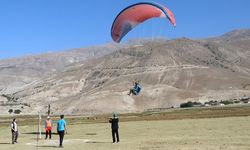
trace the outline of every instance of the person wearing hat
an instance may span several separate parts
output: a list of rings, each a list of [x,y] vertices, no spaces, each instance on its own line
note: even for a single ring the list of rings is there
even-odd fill
[[[49,116],[48,116],[46,120],[45,121],[45,128],[46,134],[45,139],[47,139],[49,134],[49,140],[50,139],[51,139],[52,125],[52,121]]]
[[[114,113],[112,118],[109,119],[109,123],[111,123],[112,135],[113,143],[117,142],[118,144],[119,140],[119,132],[118,131],[119,127],[118,122],[119,124],[119,119],[117,115],[117,114]]]

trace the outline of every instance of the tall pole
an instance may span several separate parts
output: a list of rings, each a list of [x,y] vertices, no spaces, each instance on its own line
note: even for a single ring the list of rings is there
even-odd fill
[[[39,110],[38,115],[38,129],[39,135],[39,139],[41,139],[41,112]]]
[[[50,108],[50,103],[48,106],[48,116],[50,116],[50,111],[51,113]]]
[[[39,138],[41,138],[41,131],[40,126],[41,114],[39,110],[38,112],[38,122],[37,135],[37,148],[38,150]]]

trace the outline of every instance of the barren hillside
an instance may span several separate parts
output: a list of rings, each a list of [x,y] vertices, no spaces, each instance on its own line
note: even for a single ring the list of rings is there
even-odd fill
[[[27,79],[32,78],[32,82],[21,87],[13,92],[6,93],[2,92],[1,103],[1,112],[7,114],[9,109],[19,109],[23,114],[35,113],[39,110],[46,111],[46,105],[51,104],[53,113],[84,114],[109,113],[114,111],[123,112],[137,112],[152,108],[165,108],[179,106],[180,103],[188,101],[200,101],[232,99],[250,95],[250,34],[250,30],[236,30],[220,37],[201,40],[194,40],[185,38],[172,40],[157,40],[140,42],[140,44],[129,44],[126,46],[121,46],[113,45],[109,51],[114,52],[84,61],[85,56],[66,64],[70,57],[60,56],[62,64],[53,71],[49,71],[49,76],[42,77],[32,73]],[[132,86],[133,80],[140,80],[142,87],[142,93],[138,96],[128,96],[127,93]],[[47,56],[49,65],[44,68],[54,69],[53,61],[55,56]],[[35,69],[41,70],[41,65],[29,65]],[[19,74],[14,74],[18,79],[22,76]],[[17,70],[21,68],[17,66],[13,70]],[[0,76],[4,76],[4,71]],[[34,75],[34,80],[31,76]],[[90,48],[89,53],[92,52]],[[26,66],[21,64],[19,66]]]
[[[123,45],[105,44],[107,45],[86,48],[82,48],[63,51],[32,56],[29,56],[17,58],[13,58],[4,60],[0,60],[0,93],[12,93],[17,90],[37,80],[48,76],[49,75],[64,69],[69,65],[73,63],[80,62],[93,58],[97,58],[114,51]]]

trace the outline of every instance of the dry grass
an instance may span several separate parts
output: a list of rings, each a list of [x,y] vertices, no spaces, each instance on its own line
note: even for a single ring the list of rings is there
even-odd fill
[[[83,149],[92,150],[107,150],[118,149],[125,150],[129,149],[134,150],[179,150],[210,149],[219,150],[217,149],[232,150],[238,149],[241,150],[250,150],[249,140],[250,142],[250,127],[249,123],[250,121],[249,106],[238,106],[236,107],[220,107],[196,109],[167,110],[162,112],[148,112],[137,114],[124,114],[120,116],[120,132],[121,142],[118,144],[111,144],[111,135],[110,124],[106,122],[108,115],[103,115],[87,119],[87,118],[74,116],[66,117],[69,132],[65,137],[64,149],[78,150]],[[18,117],[21,123],[19,143],[14,145],[10,144],[11,139],[10,128],[6,121],[11,118],[1,118],[3,122],[0,127],[0,150],[15,149],[21,150],[48,149],[53,149],[57,148],[58,142],[58,135],[53,135],[53,140],[45,140],[41,139],[38,144],[39,147],[36,147],[36,135],[35,133],[37,129],[35,117],[28,116]],[[29,123],[25,123],[25,120],[29,120]]]

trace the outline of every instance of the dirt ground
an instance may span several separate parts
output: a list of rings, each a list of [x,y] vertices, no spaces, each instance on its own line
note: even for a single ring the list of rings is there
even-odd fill
[[[122,122],[120,124],[120,143],[112,144],[110,124],[108,123],[95,123],[81,124],[68,121],[68,133],[65,137],[64,144],[64,149],[75,150],[85,149],[88,150],[153,150],[228,150],[250,150],[250,116],[242,117],[211,118],[203,119],[191,119],[169,120],[134,121]],[[36,149],[47,150],[58,148],[58,135],[53,134],[51,140],[44,140],[44,135],[42,135],[42,139],[37,143],[37,137],[36,133],[37,129],[37,125],[23,125],[19,127],[20,133],[18,143],[13,145],[11,143],[11,139],[10,126],[5,125],[0,127],[0,149],[3,150],[13,149],[18,150],[38,150]]]

